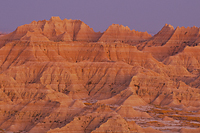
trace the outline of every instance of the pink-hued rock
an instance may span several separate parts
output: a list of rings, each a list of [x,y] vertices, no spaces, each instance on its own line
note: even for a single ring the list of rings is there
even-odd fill
[[[96,32],[80,20],[62,19],[53,16],[50,20],[34,21],[32,23],[20,26],[13,32],[0,37],[0,132],[28,132],[32,133],[39,132],[84,132],[88,133],[103,132],[159,132],[167,130],[170,132],[198,132],[199,121],[200,93],[200,65],[199,46],[200,41],[199,28],[195,27],[188,28],[180,27],[174,28],[167,24],[153,37],[145,32],[137,32],[121,25],[113,24],[104,33]],[[191,127],[197,129],[188,129],[184,127]]]
[[[150,37],[151,39],[151,35],[146,32],[140,32],[133,30],[131,31],[129,27],[124,27],[123,25],[113,24],[112,25],[108,27],[108,28],[103,34],[99,40],[101,42],[120,42],[132,44],[138,44],[136,43],[141,42],[149,39]]]

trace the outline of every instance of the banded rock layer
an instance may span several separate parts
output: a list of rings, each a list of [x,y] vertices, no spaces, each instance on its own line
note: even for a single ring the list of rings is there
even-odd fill
[[[172,132],[197,131],[200,124],[199,117],[200,107],[199,72],[198,42],[199,44],[199,28],[195,27],[189,28],[177,27],[175,31],[171,25],[165,25],[159,33],[152,37],[148,33],[144,32],[131,31],[128,27],[117,25],[112,25],[103,33],[97,33],[84,23],[79,20],[62,20],[58,17],[52,17],[49,21],[45,20],[36,22],[18,27],[15,31],[0,38],[0,127],[1,131],[22,132],[93,132],[155,132],[168,131]],[[181,123],[176,123],[178,119]],[[171,124],[166,122],[171,120]],[[165,126],[169,127],[167,129],[163,128]]]

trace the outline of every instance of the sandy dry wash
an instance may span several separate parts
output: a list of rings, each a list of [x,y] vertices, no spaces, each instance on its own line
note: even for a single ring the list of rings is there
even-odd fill
[[[102,133],[111,132],[116,133],[120,132],[133,133],[157,133],[163,132],[186,133],[190,132],[195,133],[200,132],[200,28],[194,27],[178,27],[175,29],[170,25],[166,24],[156,35],[152,36],[146,32],[139,32],[117,24],[110,25],[104,33],[92,31],[94,30],[80,20],[62,20],[58,17],[52,17],[50,20],[34,21],[32,23],[19,26],[14,32],[0,36],[0,132],[59,133]]]

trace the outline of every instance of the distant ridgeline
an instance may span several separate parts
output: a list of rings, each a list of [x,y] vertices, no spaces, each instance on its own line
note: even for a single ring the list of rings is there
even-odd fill
[[[156,35],[152,36],[146,32],[139,32],[117,24],[110,25],[104,33],[96,32],[80,20],[62,20],[58,17],[52,17],[49,21],[45,20],[32,23],[20,26],[13,32],[0,37],[0,132],[21,132],[38,133],[85,132],[91,133],[124,132],[128,133],[135,132],[158,132],[162,131],[175,132],[199,132],[200,118],[200,45],[200,29],[196,27],[187,28],[181,27],[174,28],[170,25],[166,24]],[[194,130],[191,128],[199,128]]]
[[[62,20],[58,17],[52,17],[49,21],[45,20],[39,21],[38,22],[34,21],[32,23],[23,25],[18,27],[16,30],[8,35],[7,38],[15,40],[39,41],[80,41],[95,42],[99,41],[104,42],[114,42],[119,41],[117,42],[132,43],[137,43],[140,41],[145,41],[145,40],[150,38],[152,36],[146,32],[140,32],[133,30],[132,31],[127,27],[121,26],[123,25],[114,24],[109,27],[106,31],[102,33],[98,32],[93,32],[95,31],[83,22],[79,20],[68,20],[66,19]]]
[[[146,32],[139,32],[134,30],[130,30],[127,26],[125,27],[121,25],[115,24],[111,24],[106,31],[102,33],[100,32],[96,32],[91,28],[83,22],[79,20],[71,20],[66,19],[62,20],[58,17],[51,17],[50,21],[46,20],[38,21],[39,22],[33,21],[32,23],[23,25],[18,27],[15,31],[0,38],[0,46],[1,46],[12,40],[17,40],[31,42],[71,42],[75,41],[84,42],[100,42],[113,43],[111,42],[120,43],[126,43],[137,47],[138,50],[140,50],[151,53],[153,57],[162,62],[166,57],[177,54],[177,53],[182,51],[187,46],[196,46],[200,44],[200,29],[197,27],[177,27],[175,30],[172,25],[167,24],[156,34],[152,37],[151,35]]]

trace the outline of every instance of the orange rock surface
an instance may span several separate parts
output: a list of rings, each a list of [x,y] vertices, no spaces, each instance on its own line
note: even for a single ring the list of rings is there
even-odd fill
[[[146,32],[140,32],[133,30],[131,31],[129,27],[124,27],[123,25],[113,24],[112,25],[108,27],[108,28],[103,34],[99,40],[101,42],[120,42],[132,44],[137,44],[137,43],[145,41],[151,37],[151,35]]]
[[[175,29],[170,25],[166,24],[157,34],[152,37],[146,32],[139,32],[120,25],[112,24],[104,33],[96,32],[80,20],[62,20],[58,17],[52,17],[50,20],[34,21],[32,23],[20,26],[13,32],[0,37],[0,132],[28,132],[32,133],[39,132],[66,132],[73,133],[77,132],[90,133],[101,132],[103,133],[110,132],[186,132],[191,131],[198,132],[200,124],[200,70],[199,45],[200,41],[199,28],[195,27],[188,28],[178,27]]]

